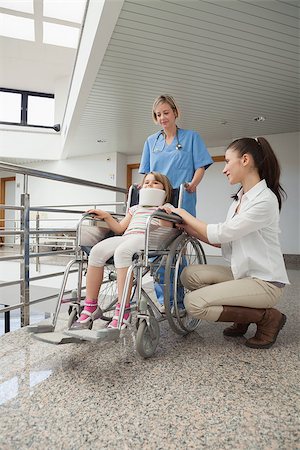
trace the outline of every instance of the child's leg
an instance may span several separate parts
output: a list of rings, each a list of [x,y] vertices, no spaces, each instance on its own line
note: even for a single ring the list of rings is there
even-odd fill
[[[101,284],[102,284],[104,269],[103,267],[99,267],[91,266],[89,265],[88,267],[86,279],[86,298],[88,299],[92,299],[97,301]]]
[[[79,323],[86,323],[90,321],[91,315],[96,311],[98,304],[98,298],[99,292],[103,279],[104,267],[105,263],[113,254],[115,249],[119,244],[121,236],[114,236],[116,237],[109,238],[100,242],[93,247],[89,256],[89,262],[86,281],[87,286],[86,289],[86,297],[83,310],[78,320]]]
[[[118,268],[117,271],[117,279],[118,297],[120,303],[123,295],[123,294],[128,268],[129,267],[125,267],[123,268]],[[133,279],[133,274],[132,274],[130,279],[130,283],[127,295],[126,302],[126,307],[129,306],[130,300],[130,296],[132,287]]]
[[[117,277],[118,295],[119,303],[117,304],[113,320],[110,324],[108,328],[117,328],[118,323],[118,319],[120,311],[120,304],[122,297],[124,289],[127,272],[132,263],[132,258],[135,252],[144,248],[144,235],[129,235],[124,237],[124,241],[119,245],[114,254],[114,259],[117,270]],[[126,300],[125,312],[124,315],[121,329],[125,328],[128,323],[130,319],[130,308],[129,310],[130,297],[133,279],[133,276],[131,276],[129,288]]]
[[[109,324],[109,328],[118,328],[118,318],[120,314],[120,309],[121,305],[120,303],[123,296],[128,267],[122,268],[117,268],[117,277],[118,299],[118,303],[117,303],[113,319],[111,323]],[[131,315],[130,310],[130,296],[132,288],[133,278],[133,273],[130,278],[129,288],[128,291],[126,301],[124,314],[121,329],[124,329],[129,323]]]
[[[94,313],[96,311],[98,303],[98,297],[101,284],[102,284],[104,269],[103,267],[95,267],[89,265],[88,267],[86,281],[86,297],[83,310],[79,318],[78,322],[86,322],[90,318],[90,314]]]

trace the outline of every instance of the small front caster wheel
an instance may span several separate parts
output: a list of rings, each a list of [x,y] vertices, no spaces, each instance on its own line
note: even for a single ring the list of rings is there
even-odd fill
[[[136,349],[140,356],[147,358],[151,357],[154,353],[158,344],[160,335],[159,325],[157,321],[154,317],[150,316],[148,320],[149,320],[149,326],[146,320],[139,321],[139,325],[136,337]]]

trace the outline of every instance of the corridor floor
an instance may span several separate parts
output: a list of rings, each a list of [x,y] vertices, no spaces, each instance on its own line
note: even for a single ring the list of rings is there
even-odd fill
[[[180,449],[295,450],[300,448],[299,419],[299,364],[300,278],[299,270],[289,270],[291,285],[286,287],[279,308],[287,315],[288,320],[275,345],[270,350],[255,350],[243,346],[244,338],[225,339],[221,333],[226,324],[201,323],[198,331],[185,337],[175,336],[165,323],[161,328],[161,338],[155,355],[147,360],[140,359],[134,348],[134,326],[127,331],[119,343],[99,344],[87,343],[56,346],[37,341],[24,329],[0,337],[0,450],[47,449],[55,450],[100,449],[137,450]],[[251,325],[248,337],[255,330]]]

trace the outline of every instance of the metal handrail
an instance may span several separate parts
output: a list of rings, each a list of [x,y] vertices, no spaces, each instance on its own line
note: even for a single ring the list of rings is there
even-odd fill
[[[9,314],[10,310],[21,309],[21,326],[29,325],[29,308],[31,304],[42,302],[50,298],[55,298],[55,295],[31,301],[29,295],[30,281],[37,279],[49,278],[49,276],[60,276],[61,272],[29,278],[29,263],[31,258],[37,258],[42,256],[70,254],[75,250],[61,250],[54,252],[30,252],[30,240],[31,236],[36,235],[37,240],[39,235],[46,234],[51,235],[59,232],[63,233],[76,232],[76,228],[43,228],[30,228],[30,212],[34,211],[38,213],[38,211],[59,213],[82,214],[86,211],[60,208],[87,206],[89,205],[55,205],[55,207],[35,206],[30,207],[30,196],[28,192],[28,177],[33,177],[94,188],[127,194],[127,189],[91,181],[39,170],[0,161],[0,170],[16,173],[24,175],[23,193],[21,195],[20,206],[4,205],[0,205],[0,209],[14,210],[20,212],[20,224],[17,230],[6,230],[0,229],[0,236],[7,236],[14,235],[20,237],[20,253],[12,255],[0,256],[0,261],[20,260],[20,279],[12,281],[0,282],[0,288],[7,286],[18,284],[20,285],[21,300],[19,303],[0,309],[0,313]],[[89,204],[96,205],[111,206],[124,205],[126,202],[115,202],[107,203],[89,202]],[[35,246],[39,249],[39,243]],[[75,268],[74,272],[78,272]]]
[[[9,163],[0,162],[0,169],[6,171],[12,172],[34,177],[41,178],[67,183],[97,188],[127,194],[127,189],[104,184],[82,179],[72,177],[58,174],[50,172],[43,171],[22,166],[20,166]]]

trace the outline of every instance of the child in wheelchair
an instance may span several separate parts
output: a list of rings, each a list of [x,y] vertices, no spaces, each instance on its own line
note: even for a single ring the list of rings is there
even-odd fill
[[[92,248],[89,259],[86,282],[86,298],[84,303],[84,307],[78,320],[72,324],[71,329],[84,329],[91,328],[92,322],[101,317],[101,311],[98,307],[98,297],[103,277],[105,263],[113,256],[115,265],[117,272],[117,278],[118,300],[112,321],[109,323],[108,328],[118,328],[118,317],[120,313],[120,302],[123,293],[127,271],[132,262],[132,258],[135,253],[144,248],[145,242],[145,233],[147,221],[153,212],[163,205],[173,208],[170,203],[172,196],[172,187],[167,177],[159,172],[150,172],[144,176],[141,186],[139,204],[131,207],[125,217],[119,222],[108,212],[102,210],[92,209],[87,212],[105,221],[108,226],[116,235],[99,242]],[[131,317],[130,308],[130,293],[131,289],[129,289],[121,330],[127,327]],[[151,227],[172,227],[172,222],[154,218],[151,223]]]

